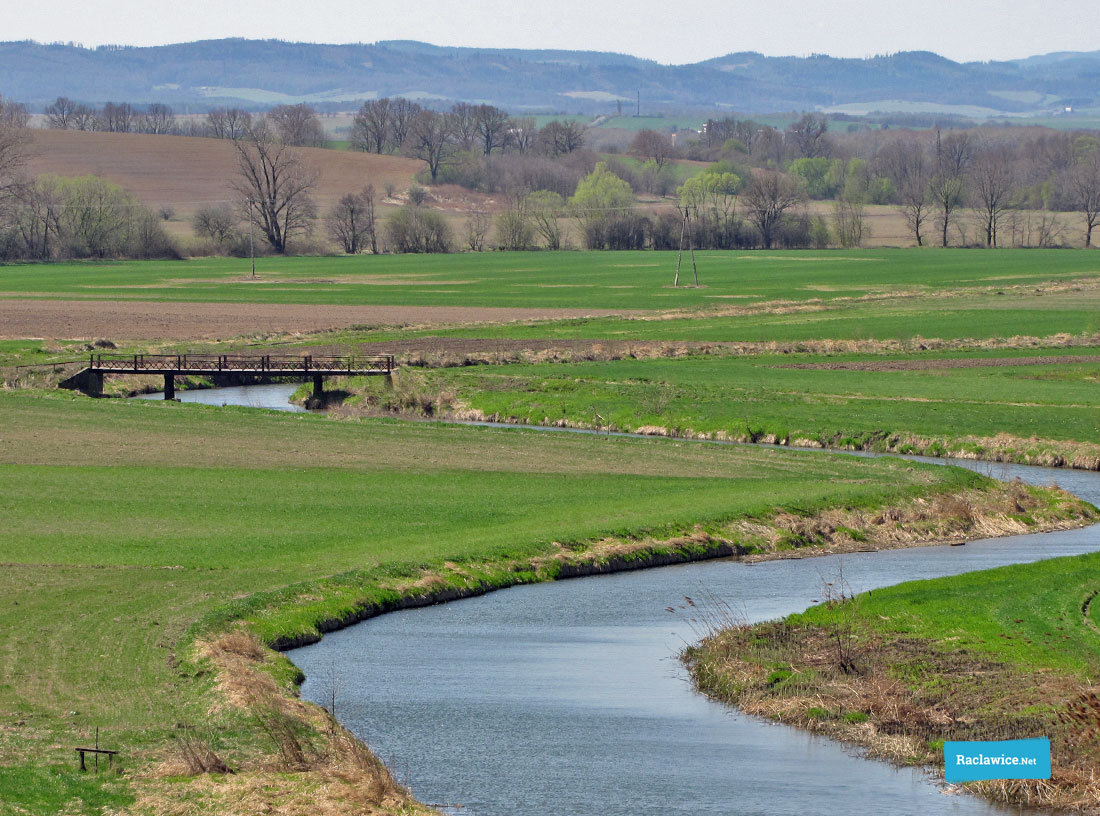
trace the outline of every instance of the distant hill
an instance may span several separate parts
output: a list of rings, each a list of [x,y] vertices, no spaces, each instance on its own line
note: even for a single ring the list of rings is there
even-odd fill
[[[346,45],[317,45],[268,40],[228,39],[152,47],[104,46],[89,50],[69,45],[22,42],[0,43],[0,94],[39,109],[60,95],[97,106],[107,101],[135,103],[166,102],[180,112],[202,112],[215,105],[232,104],[256,108],[298,101],[345,109],[354,108],[361,100],[385,96],[404,96],[443,106],[456,101],[487,102],[518,112],[607,113],[619,102],[629,111],[640,93],[644,113],[691,109],[751,113],[821,109],[864,111],[970,109],[986,115],[1052,113],[1068,106],[1100,113],[1100,52],[1058,53],[1012,61],[957,63],[929,52],[907,52],[864,59],[768,57],[752,52],[738,53],[689,65],[670,66],[621,54],[580,51],[457,48],[407,41]]]

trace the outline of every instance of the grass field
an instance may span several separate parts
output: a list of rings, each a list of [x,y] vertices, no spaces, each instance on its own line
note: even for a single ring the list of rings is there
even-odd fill
[[[529,306],[643,310],[722,309],[782,300],[815,307],[820,304],[851,305],[852,299],[971,294],[1004,297],[998,310],[1050,311],[1076,304],[1085,311],[1093,304],[1074,292],[1059,303],[1028,296],[1028,304],[1007,294],[1033,296],[1021,287],[1086,279],[1094,282],[1100,270],[1100,254],[1070,251],[838,250],[778,252],[697,252],[701,287],[672,287],[677,255],[672,252],[563,252],[495,253],[422,256],[369,256],[260,259],[257,280],[250,279],[248,262],[237,259],[199,259],[182,262],[135,262],[0,266],[0,292],[5,297],[256,303]],[[968,302],[963,297],[960,303],[935,303],[938,312],[992,310],[993,301]],[[793,336],[833,337],[830,326],[791,330]],[[678,339],[713,339],[696,335],[699,324],[674,324],[688,335]],[[790,322],[804,323],[804,316],[797,315]],[[690,265],[680,278],[690,277]]]
[[[480,564],[524,563],[570,541],[576,547],[611,536],[664,537],[783,507],[805,513],[836,504],[870,506],[916,492],[938,492],[982,483],[974,474],[893,461],[861,461],[764,450],[416,425],[391,421],[334,422],[325,418],[154,403],[100,401],[25,393],[0,393],[0,562],[1,608],[0,801],[18,801],[32,813],[51,813],[73,798],[85,802],[71,811],[84,813],[146,795],[157,762],[171,762],[179,728],[195,729],[234,767],[247,770],[265,741],[248,716],[230,708],[213,710],[209,670],[180,670],[195,660],[189,651],[197,620],[219,627],[243,613],[267,639],[304,630],[336,608],[458,563],[476,575]],[[89,740],[98,726],[102,743],[121,750],[130,775],[93,786],[73,773],[72,746]],[[28,779],[50,778],[53,791],[38,802],[16,796]]]
[[[768,449],[702,445],[679,439],[612,439],[430,424],[91,399],[26,387],[58,377],[48,366],[33,376],[6,370],[0,397],[0,699],[0,802],[15,801],[30,812],[99,813],[102,806],[175,814],[164,801],[188,802],[194,812],[253,813],[261,804],[228,806],[227,791],[255,784],[307,802],[317,785],[340,784],[319,758],[332,756],[330,727],[278,697],[312,769],[284,774],[286,743],[247,692],[227,692],[225,653],[208,644],[241,621],[267,642],[314,636],[317,623],[435,587],[458,590],[552,577],[555,559],[629,557],[653,547],[689,552],[780,514],[790,521],[767,546],[803,546],[821,539],[810,519],[837,506],[867,509],[921,495],[988,490],[988,481],[970,473],[888,460],[867,461]],[[328,306],[422,306],[621,310],[629,317],[481,322],[271,335],[278,349],[375,350],[397,342],[410,351],[439,337],[477,352],[482,343],[572,342],[570,354],[546,354],[549,361],[400,372],[388,400],[449,391],[476,412],[530,421],[663,428],[680,433],[879,444],[892,435],[931,439],[1000,436],[1079,446],[1097,439],[1099,255],[1083,252],[867,251],[698,253],[702,288],[671,288],[674,253],[494,253],[450,256],[262,259],[254,283],[238,259],[0,267],[0,299],[179,305],[200,318],[205,310],[263,304],[309,307],[309,325],[330,329]],[[33,335],[0,340],[0,364],[48,363],[85,354],[85,345],[41,326]],[[216,792],[178,766],[192,735],[242,772]],[[72,747],[92,738],[98,725],[104,745],[123,748],[124,777],[75,775]],[[129,340],[118,351],[187,350],[166,324],[147,340]],[[295,673],[286,663],[258,657],[254,669],[286,689]],[[258,340],[256,336],[203,345],[227,351]],[[1005,530],[1039,519],[1027,507]]]
[[[1100,416],[1095,405],[1100,388],[1100,355],[1068,358],[1075,361],[1059,364],[1059,356],[1033,351],[935,355],[831,355],[826,363],[810,354],[703,357],[455,368],[432,372],[430,385],[437,390],[454,390],[464,406],[505,421],[539,424],[563,422],[580,426],[609,426],[622,430],[667,429],[671,435],[703,435],[750,441],[766,437],[792,443],[836,445],[839,437],[885,443],[892,436],[993,438],[1000,434],[1029,439],[1093,442],[1100,436]],[[939,365],[966,364],[958,368],[935,368]]]
[[[1100,555],[1093,554],[898,585],[817,606],[781,621],[721,631],[687,655],[704,690],[750,711],[862,744],[875,755],[903,763],[922,763],[943,768],[943,740],[991,740],[1046,736],[1052,740],[1052,781],[1023,784],[999,781],[967,785],[979,793],[1003,801],[1092,812],[1100,795],[1092,772],[1100,760],[1095,737],[1100,729],[1092,683],[1100,667],[1100,640],[1090,606],[1095,594]]]

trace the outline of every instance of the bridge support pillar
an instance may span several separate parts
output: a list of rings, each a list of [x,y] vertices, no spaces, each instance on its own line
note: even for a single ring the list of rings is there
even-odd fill
[[[98,372],[89,373],[86,382],[86,392],[89,396],[96,397],[102,396],[103,390],[103,374]]]
[[[323,397],[323,376],[319,374],[313,374],[313,399],[320,401]]]
[[[164,376],[164,399],[169,401],[175,399],[174,375],[166,373]]]

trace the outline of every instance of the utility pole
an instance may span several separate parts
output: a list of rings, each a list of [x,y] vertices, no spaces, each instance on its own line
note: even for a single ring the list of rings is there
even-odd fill
[[[250,253],[252,272],[252,278],[256,277],[255,261],[253,237],[253,213],[254,199],[249,196],[248,203],[250,226],[249,234],[250,242]]]
[[[636,118],[640,118],[640,89],[636,92],[637,94],[637,101],[636,114]]]

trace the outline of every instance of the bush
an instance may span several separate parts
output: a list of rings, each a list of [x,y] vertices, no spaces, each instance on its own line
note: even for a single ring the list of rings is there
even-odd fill
[[[446,221],[440,213],[410,204],[395,211],[388,216],[386,223],[386,233],[393,251],[399,253],[443,253],[451,251],[452,241],[451,231]]]

